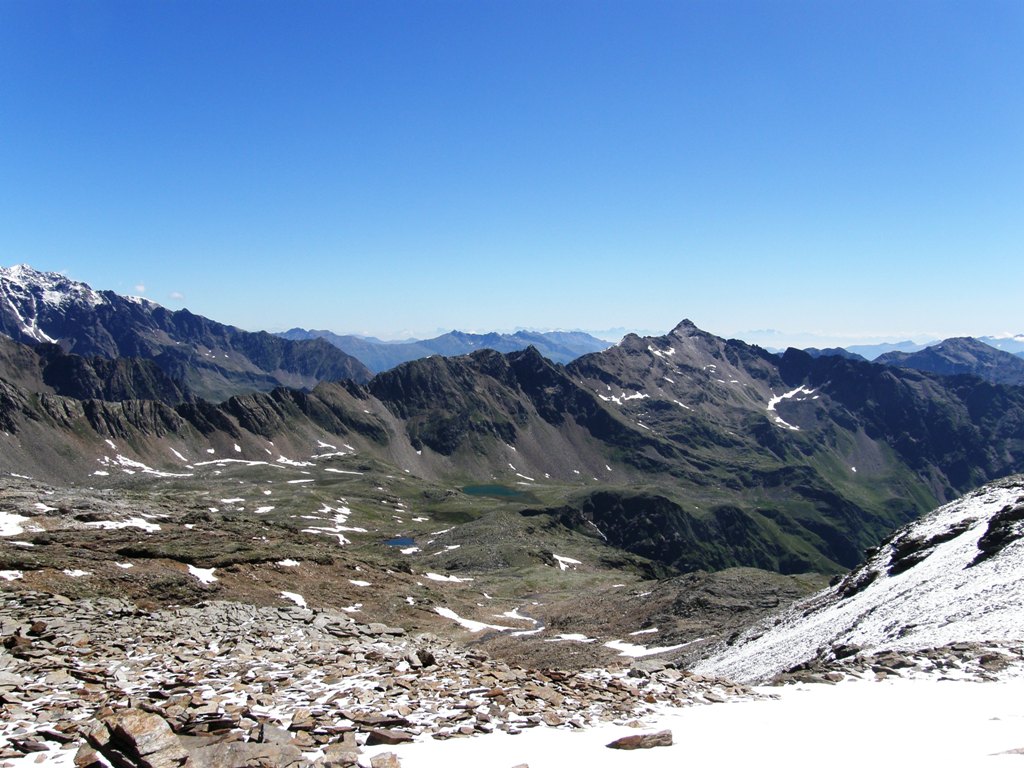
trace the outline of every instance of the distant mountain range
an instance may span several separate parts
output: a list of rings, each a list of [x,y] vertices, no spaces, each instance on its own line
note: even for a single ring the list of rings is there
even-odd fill
[[[874,358],[874,363],[924,371],[946,376],[961,375],[976,376],[992,383],[1018,385],[1024,384],[1024,353],[1016,354],[992,346],[993,337],[984,337],[990,341],[965,337],[946,340],[911,352],[899,351],[889,351]],[[846,348],[811,349],[804,350],[813,357],[839,356],[848,359],[865,359]],[[1011,340],[1003,339],[1004,345],[1012,348]]]
[[[265,332],[248,332],[195,315],[186,310],[171,311],[143,298],[122,296],[110,291],[95,291],[84,283],[73,281],[59,274],[39,272],[26,265],[0,269],[0,333],[27,344],[54,343],[65,351],[85,357],[136,358],[151,360],[184,390],[206,399],[219,400],[242,392],[267,391],[279,386],[311,388],[321,381],[347,379],[366,382],[372,374],[362,363],[322,340],[289,341]]]
[[[967,337],[949,339],[914,353],[892,352],[879,356],[874,362],[946,375],[968,375],[977,376],[993,383],[1019,385],[1024,384],[1024,358],[996,348],[980,340]]]
[[[484,348],[504,353],[521,350],[533,345],[544,357],[564,365],[585,354],[600,351],[609,347],[611,343],[582,332],[537,332],[519,331],[513,334],[492,333],[474,334],[455,331],[430,339],[389,342],[370,337],[351,335],[340,335],[324,330],[308,330],[295,328],[277,335],[291,340],[323,339],[363,362],[374,373],[388,370],[402,363],[434,355],[451,356],[464,355]]]
[[[952,378],[832,356],[816,358],[794,349],[779,357],[742,341],[720,339],[685,321],[664,337],[626,336],[618,345],[560,367],[530,348],[505,354],[484,349],[459,357],[434,356],[405,363],[361,385],[354,382],[322,383],[310,392],[288,389],[234,396],[217,405],[198,399],[169,404],[156,375],[150,376],[151,399],[109,402],[106,393],[126,391],[106,381],[146,377],[150,364],[125,362],[126,371],[84,360],[66,362],[61,351],[7,349],[0,383],[0,459],[8,470],[37,477],[90,477],[96,466],[122,462],[133,471],[183,472],[171,456],[229,456],[241,462],[267,463],[269,454],[296,457],[316,467],[321,444],[343,445],[362,458],[359,467],[458,487],[474,482],[544,490],[524,503],[523,512],[546,525],[594,537],[674,572],[748,565],[784,572],[838,572],[859,562],[862,551],[896,526],[982,482],[1024,469],[1024,388],[994,385],[970,376]],[[69,379],[47,378],[56,364],[80,372]],[[96,376],[97,385],[82,389],[76,382]],[[112,459],[110,441],[128,451]]]

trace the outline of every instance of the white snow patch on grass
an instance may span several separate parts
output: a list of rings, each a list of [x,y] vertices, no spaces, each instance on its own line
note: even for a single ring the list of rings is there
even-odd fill
[[[20,570],[0,570],[0,579],[7,581],[13,581],[23,579],[25,574]]]
[[[277,463],[287,466],[298,467],[304,467],[315,466],[314,462],[304,461],[298,461],[290,459],[280,454],[276,460]]]
[[[65,569],[61,571],[65,575],[72,578],[77,578],[86,577],[92,575],[91,572],[79,569]]]
[[[362,475],[365,473],[356,471],[344,470],[329,467],[324,469],[326,470],[324,471],[338,474],[353,475]]]
[[[566,641],[570,642],[591,643],[596,642],[596,639],[590,638],[585,635],[577,633],[563,633],[553,638],[546,639],[545,642],[557,642]]]
[[[501,625],[495,625],[463,618],[450,609],[445,607],[435,607],[435,612],[444,617],[452,620],[464,628],[473,633],[479,632],[486,629],[501,631],[512,631],[514,628]]]
[[[299,561],[292,559],[288,558],[277,562],[276,564],[283,567],[296,567],[300,565]]]
[[[434,573],[427,573],[423,575],[428,579],[437,582],[446,582],[457,583],[472,582],[473,578],[462,578],[455,576],[446,576]]]
[[[575,570],[575,566],[582,564],[581,561],[571,558],[557,555],[553,555],[559,565],[560,570],[564,571],[567,570]]]
[[[349,582],[354,585],[360,587],[365,587],[372,586],[370,582],[363,580],[356,580],[350,579]]]
[[[218,580],[213,574],[216,569],[214,568],[203,569],[187,563],[188,572],[203,584],[210,584]]]

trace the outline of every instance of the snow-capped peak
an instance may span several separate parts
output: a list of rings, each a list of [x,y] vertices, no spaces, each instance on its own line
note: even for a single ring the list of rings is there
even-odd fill
[[[16,297],[24,301],[41,302],[50,306],[59,307],[72,302],[82,302],[94,307],[106,303],[103,296],[84,283],[72,280],[62,274],[53,272],[40,272],[25,264],[21,264],[8,268],[0,268],[0,288],[7,297]]]
[[[84,306],[92,309],[108,302],[106,298],[86,284],[72,280],[62,274],[51,272],[40,272],[25,264],[21,264],[8,268],[0,267],[0,330],[17,338],[21,333],[21,341],[54,342],[61,335],[59,317],[69,306]]]

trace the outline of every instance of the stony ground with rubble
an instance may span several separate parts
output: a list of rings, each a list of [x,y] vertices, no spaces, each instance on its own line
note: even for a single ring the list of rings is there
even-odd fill
[[[750,688],[696,675],[647,658],[616,669],[538,670],[515,667],[431,635],[410,636],[401,628],[359,623],[347,614],[293,607],[272,608],[222,601],[148,611],[128,601],[106,598],[75,600],[56,595],[22,591],[4,596],[0,611],[0,720],[0,765],[44,753],[52,760],[73,760],[76,766],[349,766],[398,759],[369,753],[419,737],[444,739],[538,727],[571,729],[611,721],[642,727],[641,718],[661,707],[703,704],[756,695]]]

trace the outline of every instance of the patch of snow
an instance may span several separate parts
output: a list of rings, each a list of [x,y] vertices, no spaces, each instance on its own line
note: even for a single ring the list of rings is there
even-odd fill
[[[555,637],[545,640],[545,642],[557,642],[564,641],[586,643],[592,643],[597,641],[593,638],[589,638],[585,635],[577,633],[562,633]]]
[[[303,596],[297,593],[287,591],[283,591],[279,593],[281,597],[294,603],[301,608],[306,608],[307,604]]]
[[[25,530],[22,524],[30,520],[30,518],[10,512],[0,511],[0,537],[6,537],[18,535],[25,532]]]
[[[161,530],[161,525],[150,522],[141,517],[134,517],[121,521],[99,521],[87,522],[83,524],[86,527],[92,527],[107,530],[112,530],[128,528],[138,528],[147,532],[155,532]]]
[[[473,633],[479,632],[486,629],[501,631],[510,631],[515,628],[500,625],[496,625],[467,619],[461,617],[452,610],[445,607],[435,607],[435,612],[444,617],[452,620],[464,628]]]
[[[20,570],[0,570],[0,579],[8,581],[20,580],[24,578],[24,573]]]
[[[213,575],[216,568],[203,569],[187,563],[187,568],[190,574],[202,583],[205,584],[211,584],[219,579]]]
[[[816,391],[802,385],[782,395],[773,395],[769,400],[767,407],[768,413],[775,413],[777,405],[783,401],[789,399],[796,397],[801,394],[810,395]],[[784,428],[795,431],[799,431],[799,427],[787,423],[780,417],[777,414],[774,418],[774,423]]]
[[[370,582],[362,580],[354,580],[350,579],[349,582],[354,585],[360,587],[365,587],[372,586]]]
[[[280,454],[276,460],[277,463],[287,466],[298,467],[308,467],[315,466],[314,462],[304,461],[298,461],[290,459]]]
[[[557,555],[553,555],[554,559],[558,562],[560,570],[564,571],[570,569],[575,571],[575,566],[582,564],[581,561],[571,558]]]
[[[254,514],[265,514],[270,512],[276,508],[273,506],[262,506],[253,510]]]
[[[240,497],[234,497],[232,498],[228,498],[220,499],[220,502],[224,504],[235,504],[246,501],[245,499]]]
[[[455,576],[446,576],[434,573],[427,573],[423,575],[428,579],[437,582],[448,582],[457,583],[472,582],[473,578],[462,578]]]
[[[669,729],[676,735],[673,746],[632,751],[612,750],[604,746],[618,737],[639,732],[614,721],[579,730],[558,728],[525,728],[518,736],[501,732],[472,738],[443,740],[426,738],[386,749],[396,752],[403,768],[474,768],[521,763],[540,768],[565,764],[567,755],[572,763],[590,768],[679,768],[683,766],[759,766],[786,765],[798,768],[827,765],[837,768],[864,768],[868,766],[953,766],[1016,765],[1021,756],[1005,754],[1022,746],[1019,727],[1024,715],[1024,677],[1018,676],[993,684],[932,679],[853,680],[833,685],[803,685],[759,690],[773,698],[678,708],[658,707],[643,720],[643,733]],[[850,738],[837,737],[836,723],[856,723]],[[798,723],[799,738],[780,738],[780,734],[793,734]]]
[[[134,567],[134,564],[129,562],[125,562],[123,563],[115,563],[116,567],[126,570]]]
[[[495,616],[499,618],[508,618],[523,621],[528,621],[537,626],[539,622],[531,617],[520,614],[518,608],[511,610]]]
[[[92,575],[91,572],[79,569],[65,569],[61,572],[65,575],[72,578],[79,578],[88,576]]]
[[[324,469],[326,472],[330,472],[338,474],[355,475],[363,475],[363,472],[344,470],[329,467]]]
[[[619,656],[634,658],[639,658],[680,649],[689,643],[670,646],[649,648],[644,646],[628,643],[618,640],[614,640],[603,643],[603,645],[611,649],[619,651]]]
[[[277,562],[276,564],[283,567],[296,567],[300,565],[299,561],[292,559],[288,558]]]

